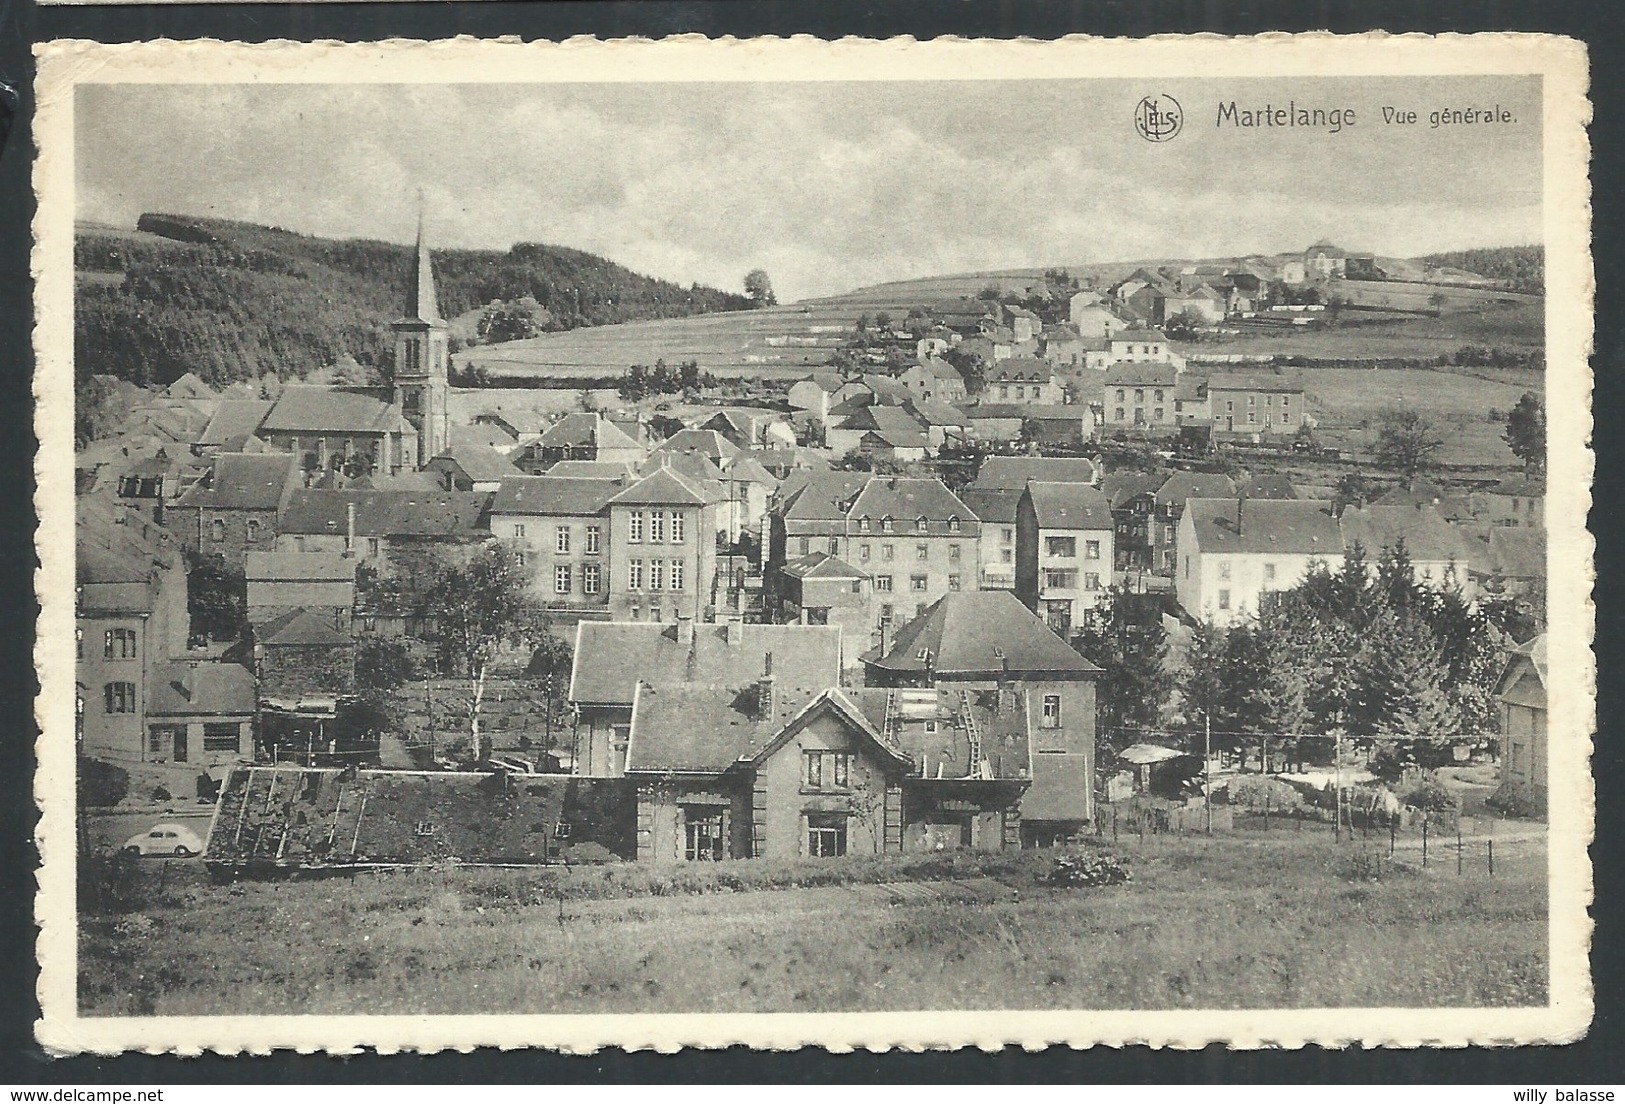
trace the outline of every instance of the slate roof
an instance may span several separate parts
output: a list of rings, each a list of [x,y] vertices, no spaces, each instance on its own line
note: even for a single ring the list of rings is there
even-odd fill
[[[963,384],[963,378],[960,372],[951,364],[940,357],[934,356],[929,356],[918,363],[918,367],[922,368],[933,378]]]
[[[577,411],[569,413],[549,427],[536,442],[537,447],[544,448],[595,446],[601,449],[641,449],[641,444],[613,423],[598,413]]]
[[[909,401],[911,394],[907,387],[899,380],[886,376],[874,374],[866,374],[860,377],[861,383],[877,396],[892,405],[899,405]]]
[[[652,456],[664,453],[693,451],[717,463],[735,457],[740,452],[740,447],[716,430],[691,428],[678,431],[655,448]]]
[[[259,399],[222,399],[196,443],[206,447],[221,446],[230,443],[241,443],[241,439],[255,433],[273,406],[272,401]]]
[[[1497,695],[1505,702],[1545,709],[1549,672],[1547,653],[1547,634],[1542,633],[1521,645],[1509,649],[1508,662],[1497,687]],[[1529,686],[1525,674],[1534,675],[1535,685]]]
[[[1469,569],[1473,574],[1510,580],[1545,579],[1547,574],[1547,534],[1544,528],[1488,526],[1469,539]]]
[[[1113,509],[1123,508],[1131,499],[1148,494],[1154,497],[1165,481],[1159,476],[1149,473],[1126,471],[1121,471],[1106,474],[1102,477],[1101,486],[1102,492],[1106,494]]]
[[[1005,673],[1018,677],[1089,677],[1101,670],[1069,646],[1010,591],[967,591],[947,594],[898,631],[890,649],[883,655],[867,654],[862,659],[867,666],[890,672],[923,672],[929,668],[936,678],[993,678]]]
[[[1350,505],[1343,510],[1341,525],[1345,549],[1352,549],[1357,541],[1370,559],[1375,560],[1383,551],[1394,547],[1403,539],[1407,554],[1413,562],[1453,562],[1465,569],[1469,563],[1470,550],[1462,533],[1452,526],[1432,507],[1388,506],[1369,506],[1362,509]]]
[[[1043,457],[989,456],[984,461],[971,488],[978,490],[1020,490],[1033,480],[1055,483],[1096,483],[1100,478],[1100,469],[1092,459],[1085,457]]]
[[[615,494],[609,501],[611,505],[705,505],[709,500],[700,487],[690,480],[680,475],[669,467],[661,467],[625,489]]]
[[[1209,553],[1282,553],[1340,557],[1345,550],[1338,519],[1332,518],[1330,502],[1315,500],[1246,500],[1242,508],[1242,524],[1238,533],[1236,523],[1238,498],[1191,498],[1186,505],[1186,513],[1193,523],[1198,551]]]
[[[797,382],[811,382],[827,393],[833,394],[845,386],[848,381],[838,373],[826,372],[814,372],[803,380]]]
[[[504,479],[495,493],[490,509],[491,514],[516,514],[540,516],[593,516],[599,514],[610,499],[625,487],[625,483],[615,480],[562,477],[550,474],[540,476],[510,476]]]
[[[1248,391],[1299,394],[1304,390],[1301,378],[1293,374],[1216,372],[1209,376],[1208,387],[1210,393],[1217,391]]]
[[[840,428],[853,431],[867,430],[901,438],[912,438],[923,434],[922,425],[916,417],[901,407],[887,406],[867,406],[849,418]]]
[[[800,579],[863,579],[868,577],[868,573],[860,570],[840,559],[823,552],[813,552],[788,562],[781,568],[782,573]]]
[[[991,524],[1012,525],[1016,523],[1017,512],[1022,491],[1017,489],[1001,490],[985,490],[972,485],[962,492],[960,497],[980,521]]]
[[[312,581],[354,582],[357,561],[336,553],[264,551],[247,551],[244,560],[245,579],[249,582]]]
[[[199,663],[169,662],[156,665],[149,682],[147,709],[149,716],[187,716],[210,717],[253,714],[256,706],[256,686],[253,672],[236,663],[222,662]]]
[[[1294,499],[1299,497],[1297,490],[1286,475],[1278,473],[1256,473],[1245,483],[1244,492],[1249,499]]]
[[[296,609],[266,622],[255,629],[254,636],[256,645],[272,647],[291,646],[347,646],[352,642],[348,636],[333,629],[330,620],[305,609]]]
[[[968,419],[960,409],[944,401],[934,398],[921,399],[915,398],[907,405],[907,409],[928,426],[951,427],[961,427],[968,424]]]
[[[782,489],[783,496],[777,511],[787,521],[844,521],[851,504],[873,476],[866,473],[831,471],[808,471],[791,477]]]
[[[721,469],[708,457],[697,451],[666,451],[651,455],[639,466],[637,477],[646,476],[665,468],[687,480],[698,490],[716,499],[721,495],[717,488],[725,477]]]
[[[653,685],[718,684],[739,678],[754,679],[764,671],[766,654],[772,653],[775,679],[778,686],[838,686],[840,679],[840,629],[832,626],[729,624],[692,624],[692,642],[682,641],[683,626],[646,622],[582,622],[578,625],[569,696],[577,704],[632,705],[634,687],[640,680]]]
[[[176,506],[229,510],[276,511],[291,483],[297,485],[296,462],[293,454],[272,452],[249,454],[220,454],[216,456],[212,476],[208,485],[196,484],[181,496]]]
[[[1465,495],[1451,495],[1432,483],[1422,480],[1415,480],[1409,490],[1401,486],[1397,486],[1372,501],[1372,505],[1387,506],[1434,506],[1449,521],[1472,521],[1474,515],[1469,497]]]
[[[511,448],[515,445],[516,438],[500,425],[486,422],[469,425],[452,425],[449,431],[450,451],[471,447],[497,450]]]
[[[218,398],[218,394],[193,372],[186,372],[178,378],[166,388],[164,394],[172,398],[183,399],[197,399],[210,400]]]
[[[357,537],[440,537],[483,538],[489,535],[483,525],[492,492],[342,490],[305,489],[294,492],[278,523],[278,534],[345,534],[348,505],[355,504],[355,529]]]
[[[1169,340],[1162,331],[1154,329],[1125,329],[1112,335],[1111,340],[1113,344],[1140,343],[1165,343]]]
[[[1054,366],[1048,362],[1037,358],[1019,357],[1011,357],[1000,361],[983,377],[990,383],[1010,381],[1035,382],[1047,383],[1054,377]]]
[[[1143,362],[1120,362],[1113,364],[1105,370],[1104,387],[1130,386],[1137,387],[1176,387],[1179,381],[1179,374],[1174,365],[1162,362],[1147,361]]]
[[[1039,527],[1043,529],[1088,530],[1111,530],[1114,524],[1108,500],[1099,490],[1086,484],[1042,482],[1028,483],[1025,493],[1031,498]]]
[[[759,460],[747,453],[742,453],[727,464],[723,477],[730,481],[755,483],[766,487],[770,492],[779,485],[779,480],[768,471]]]
[[[402,410],[392,402],[392,393],[384,389],[291,385],[286,388],[266,416],[261,428],[267,432],[388,434],[401,431]]]
[[[1171,474],[1156,490],[1156,503],[1159,508],[1177,504],[1183,504],[1194,498],[1235,498],[1238,492],[1234,481],[1223,474],[1179,471]]]
[[[651,771],[719,773],[763,750],[785,725],[828,687],[791,685],[782,687],[775,676],[770,712],[759,715],[757,686],[752,681],[729,685],[664,684],[639,686],[632,716],[626,767],[628,772]]]
[[[932,477],[907,477],[875,476],[870,478],[853,502],[847,516],[854,518],[870,517],[878,530],[880,520],[890,516],[900,530],[913,531],[913,523],[920,517],[927,518],[927,532],[946,533],[946,523],[953,517],[973,527],[978,521],[967,506],[939,479]]]
[[[619,479],[632,474],[633,470],[632,465],[624,461],[582,460],[561,460],[549,468],[546,474],[551,477],[562,477],[611,480]]]
[[[507,457],[488,446],[464,443],[453,445],[433,458],[431,462],[437,461],[456,465],[473,483],[496,482],[516,474],[518,470]]]

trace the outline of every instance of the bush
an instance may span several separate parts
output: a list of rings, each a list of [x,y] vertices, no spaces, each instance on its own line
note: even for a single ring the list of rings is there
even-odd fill
[[[1546,812],[1545,803],[1541,801],[1532,788],[1523,783],[1515,782],[1503,782],[1493,795],[1486,800],[1487,806],[1504,816],[1523,818],[1542,818]]]
[[[1073,888],[1116,885],[1128,882],[1131,876],[1128,867],[1115,857],[1104,855],[1087,855],[1083,856],[1065,856],[1054,859],[1046,880],[1051,885]]]
[[[1287,782],[1261,775],[1243,775],[1231,779],[1228,785],[1228,796],[1230,805],[1252,810],[1290,810],[1300,808],[1303,800],[1297,789]]]
[[[1437,776],[1430,773],[1416,786],[1402,796],[1402,800],[1407,806],[1428,812],[1459,812],[1461,800],[1438,780]]]
[[[86,807],[116,805],[129,794],[129,776],[127,770],[99,760],[81,758],[78,763],[78,788],[80,805]]]
[[[1411,865],[1396,860],[1378,850],[1362,850],[1339,856],[1332,862],[1333,872],[1350,881],[1380,881],[1392,876],[1412,876],[1418,872]]]

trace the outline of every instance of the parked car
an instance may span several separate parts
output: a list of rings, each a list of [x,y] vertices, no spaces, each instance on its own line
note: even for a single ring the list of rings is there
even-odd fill
[[[167,855],[190,856],[200,853],[203,849],[203,842],[194,831],[183,825],[167,822],[155,825],[149,830],[130,837],[122,846],[125,852],[141,855]]]

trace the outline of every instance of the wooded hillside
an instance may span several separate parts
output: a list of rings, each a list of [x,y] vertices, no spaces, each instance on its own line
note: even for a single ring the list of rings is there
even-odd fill
[[[76,370],[80,379],[100,373],[142,384],[166,384],[189,370],[212,383],[248,378],[268,372],[295,377],[349,355],[368,368],[383,369],[390,358],[389,324],[403,311],[412,247],[375,241],[323,239],[245,223],[184,216],[143,214],[134,233],[87,227],[76,235]],[[686,287],[640,275],[598,256],[569,248],[523,243],[508,251],[448,250],[434,252],[441,311],[448,319],[495,300],[531,296],[548,309],[553,329],[749,309],[747,297],[697,285]]]
[[[1538,293],[1544,290],[1544,251],[1541,245],[1473,249],[1432,255],[1416,259],[1431,266],[1461,269],[1487,278],[1504,281],[1510,289],[1525,292]]]

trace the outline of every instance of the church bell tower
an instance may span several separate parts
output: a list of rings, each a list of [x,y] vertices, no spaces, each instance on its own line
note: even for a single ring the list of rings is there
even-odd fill
[[[394,399],[418,432],[417,468],[422,469],[430,459],[444,451],[449,445],[448,401],[449,397],[448,363],[449,355],[447,324],[439,315],[431,258],[425,242],[422,211],[420,207],[416,249],[405,314],[392,325],[395,340]]]

